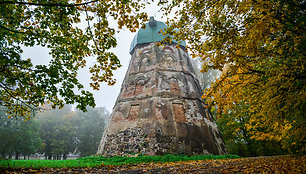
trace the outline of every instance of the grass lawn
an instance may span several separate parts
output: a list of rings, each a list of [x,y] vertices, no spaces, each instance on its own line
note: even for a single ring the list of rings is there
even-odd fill
[[[130,164],[147,163],[151,163],[170,162],[198,160],[213,159],[227,159],[240,158],[236,155],[203,155],[193,156],[171,155],[166,155],[164,156],[145,156],[131,157],[117,156],[113,157],[93,156],[83,157],[78,159],[70,160],[0,160],[0,168],[30,168],[34,169],[45,168],[63,168],[68,167],[66,168],[85,167],[94,167],[101,166],[101,164],[108,165],[119,165]]]

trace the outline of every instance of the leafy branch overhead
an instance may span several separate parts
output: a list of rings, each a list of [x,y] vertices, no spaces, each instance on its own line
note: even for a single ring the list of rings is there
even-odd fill
[[[111,17],[117,21],[119,28],[125,27],[132,31],[139,27],[139,24],[147,19],[146,14],[139,11],[145,6],[137,1],[115,1],[107,0],[103,1],[67,0],[57,1],[24,0],[20,1],[0,1],[0,8],[0,104],[8,108],[8,112],[13,116],[19,116],[30,118],[30,112],[47,102],[54,107],[63,107],[64,104],[71,104],[76,103],[79,109],[86,111],[86,106],[95,106],[93,95],[89,92],[84,90],[77,78],[78,70],[86,66],[86,59],[90,56],[96,59],[95,64],[89,69],[92,75],[90,84],[93,89],[99,90],[101,82],[105,82],[110,85],[114,85],[113,71],[120,67],[120,62],[116,55],[108,50],[115,47],[117,42],[114,36],[116,30],[110,26],[108,21]],[[50,49],[51,60],[48,65],[33,65],[30,58],[27,59],[21,56],[23,46],[31,47],[39,45]],[[84,20],[86,24],[85,27],[80,24]],[[75,89],[81,91],[76,94]]]

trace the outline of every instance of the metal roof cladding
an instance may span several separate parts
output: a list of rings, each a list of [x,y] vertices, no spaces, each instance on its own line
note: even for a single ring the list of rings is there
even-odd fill
[[[150,17],[150,19],[148,23],[146,23],[146,28],[144,29],[139,29],[132,41],[130,48],[130,53],[131,55],[135,47],[139,44],[155,42],[163,41],[162,40],[166,37],[170,35],[164,35],[159,31],[162,29],[168,28],[167,27],[167,26],[164,22],[158,21],[155,20],[154,17]],[[174,40],[172,40],[172,42],[180,44],[180,45],[186,47],[186,45],[185,41],[181,41],[180,43],[178,41]]]

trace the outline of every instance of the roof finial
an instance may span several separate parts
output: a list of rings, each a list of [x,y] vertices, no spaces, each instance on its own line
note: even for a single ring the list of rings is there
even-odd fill
[[[152,15],[149,20],[149,26],[152,27],[156,26],[156,21]]]

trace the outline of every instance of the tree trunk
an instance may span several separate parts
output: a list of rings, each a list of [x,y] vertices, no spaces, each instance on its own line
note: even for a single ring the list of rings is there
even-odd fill
[[[6,156],[5,150],[3,150],[1,154],[1,158],[3,158],[3,160]]]
[[[6,158],[6,154],[7,156],[6,151],[6,150],[8,146],[8,144],[6,144],[3,149],[2,152],[2,158]]]
[[[16,152],[15,155],[15,160],[18,160],[19,158],[19,153]]]

